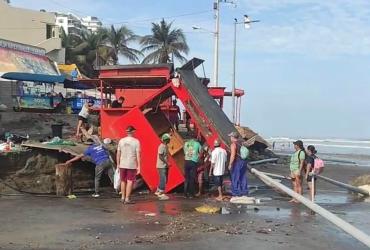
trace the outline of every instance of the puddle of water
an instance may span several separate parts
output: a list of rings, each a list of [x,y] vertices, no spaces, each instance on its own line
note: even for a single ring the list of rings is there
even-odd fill
[[[224,215],[235,214],[242,214],[247,213],[248,207],[247,209],[247,205],[238,205],[234,206],[225,206],[221,207],[220,212],[220,214]]]
[[[319,204],[325,205],[326,204],[344,204],[348,203],[353,202],[353,198],[350,197],[346,195],[330,194],[317,194],[315,197],[315,202]]]

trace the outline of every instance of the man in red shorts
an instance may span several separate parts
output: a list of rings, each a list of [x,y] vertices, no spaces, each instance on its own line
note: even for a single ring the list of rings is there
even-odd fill
[[[130,199],[130,197],[136,177],[136,175],[140,174],[140,143],[138,139],[134,138],[134,132],[137,130],[132,126],[128,126],[126,130],[127,136],[120,140],[117,149],[117,166],[119,167],[121,182],[121,191],[122,195],[121,198],[121,202],[125,204],[131,204],[135,203]]]

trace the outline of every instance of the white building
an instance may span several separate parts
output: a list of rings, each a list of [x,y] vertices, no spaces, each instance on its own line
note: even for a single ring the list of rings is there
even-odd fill
[[[102,26],[102,22],[96,17],[92,16],[86,16],[88,17],[83,17],[81,20],[83,25],[89,30],[93,33],[97,32]]]
[[[62,13],[55,13],[56,17],[56,25],[63,28],[66,34],[71,34],[80,35],[84,32],[87,32],[88,30],[85,25],[82,24],[81,18],[71,13],[66,13],[68,14]]]

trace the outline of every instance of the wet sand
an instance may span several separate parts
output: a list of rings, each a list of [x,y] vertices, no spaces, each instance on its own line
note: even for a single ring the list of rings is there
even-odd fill
[[[24,196],[0,196],[0,248],[5,249],[175,249],[294,249],[368,249],[363,245],[318,215],[311,215],[309,210],[302,205],[288,204],[289,197],[284,197],[267,187],[259,186],[258,191],[252,190],[252,196],[265,199],[261,204],[238,206],[227,202],[219,203],[207,197],[200,199],[186,200],[175,194],[171,195],[171,201],[157,201],[153,195],[136,195],[137,203],[133,205],[123,205],[115,198],[108,194],[99,199],[93,199],[88,196],[80,196],[76,199]],[[370,203],[365,202],[330,184],[319,182],[317,202],[370,235]],[[325,176],[346,181],[361,174],[369,173],[369,169],[356,167],[327,166]],[[222,213],[213,215],[201,214],[193,209],[205,203],[221,207]],[[279,173],[283,171],[281,164],[258,167],[262,170]],[[251,177],[250,185],[262,185],[259,181]]]

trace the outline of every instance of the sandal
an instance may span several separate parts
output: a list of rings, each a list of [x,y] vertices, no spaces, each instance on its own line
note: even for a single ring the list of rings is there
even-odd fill
[[[131,200],[128,200],[124,201],[124,204],[135,204],[135,202]]]

